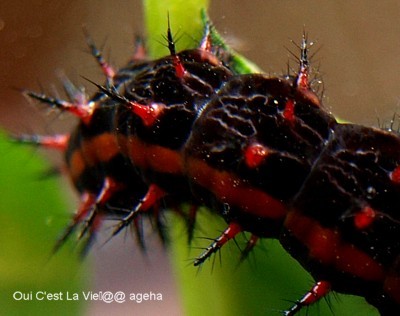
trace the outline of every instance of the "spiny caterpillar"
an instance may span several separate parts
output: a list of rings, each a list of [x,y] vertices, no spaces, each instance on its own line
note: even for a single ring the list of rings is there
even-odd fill
[[[284,247],[316,280],[315,286],[283,314],[293,315],[333,291],[362,296],[385,316],[400,313],[400,200],[400,137],[396,132],[350,124],[339,124],[323,106],[319,97],[311,88],[307,38],[303,35],[298,73],[275,78],[261,74],[239,75],[231,64],[231,53],[213,42],[211,25],[207,24],[199,48],[177,52],[171,31],[168,26],[167,39],[170,55],[156,60],[147,60],[141,43],[137,44],[132,60],[125,68],[114,70],[89,38],[88,43],[106,77],[104,85],[96,84],[98,92],[90,98],[66,79],[64,84],[69,100],[64,100],[29,91],[27,95],[62,111],[70,112],[80,119],[72,134],[49,136],[21,136],[20,140],[62,150],[65,155],[66,169],[82,200],[71,223],[57,243],[56,249],[81,225],[80,237],[86,237],[83,253],[87,251],[104,220],[117,218],[119,223],[111,235],[115,235],[127,227],[134,227],[140,245],[144,248],[141,215],[153,216],[161,239],[165,241],[164,226],[159,214],[166,209],[175,209],[187,222],[189,241],[193,235],[198,207],[206,206],[226,220],[228,227],[193,263],[198,266],[240,232],[248,232],[252,234],[243,255],[247,255],[261,237],[278,239]],[[180,210],[183,203],[191,205],[189,213]]]

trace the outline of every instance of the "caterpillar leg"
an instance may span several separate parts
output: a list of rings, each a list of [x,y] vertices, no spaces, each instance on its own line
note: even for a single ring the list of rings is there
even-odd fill
[[[319,281],[299,300],[288,310],[283,312],[283,315],[288,316],[292,316],[299,312],[303,307],[312,305],[313,304],[325,296],[330,292],[331,286],[329,282],[325,281]]]
[[[259,236],[252,234],[250,238],[247,242],[245,249],[242,251],[240,259],[240,262],[243,262],[248,256],[254,248],[256,245],[259,239]]]
[[[207,247],[203,253],[195,259],[194,264],[194,266],[198,266],[201,264],[213,254],[215,253],[225,244],[231,239],[235,237],[238,233],[242,232],[242,229],[239,224],[235,223],[236,222],[231,222],[229,225],[221,235],[217,238],[214,241],[209,247]]]
[[[126,227],[130,225],[130,224],[140,213],[144,213],[156,205],[159,200],[165,196],[166,196],[166,192],[154,184],[150,185],[146,194],[136,206],[133,210],[131,210],[127,216],[123,219],[113,232],[112,237],[116,235]]]
[[[69,138],[69,134],[44,135],[36,135],[22,134],[20,135],[12,136],[13,140],[19,143],[24,144],[34,145],[46,148],[51,149],[59,150],[63,152],[65,151],[68,145]]]
[[[97,231],[100,228],[103,216],[99,213],[99,209],[103,207],[121,188],[120,184],[109,177],[105,177],[101,191],[97,195],[89,192],[84,192],[81,196],[81,201],[78,210],[70,223],[56,243],[54,247],[54,251],[57,251],[65,242],[76,229],[79,224],[84,223],[84,226],[79,235],[79,240],[87,235],[88,237],[82,251],[82,255],[86,254],[91,245]]]

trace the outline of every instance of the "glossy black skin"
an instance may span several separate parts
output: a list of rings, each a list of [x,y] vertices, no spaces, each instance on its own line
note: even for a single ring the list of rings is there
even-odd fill
[[[147,127],[142,120],[129,109],[125,107],[118,107],[116,112],[115,131],[120,135],[129,137],[135,136],[148,145],[157,145],[177,152],[181,151],[190,133],[200,107],[210,99],[233,74],[233,73],[211,54],[199,49],[180,52],[175,56],[169,56],[155,61],[147,68],[136,76],[135,80],[126,85],[122,95],[128,100],[147,105],[157,103],[166,106],[153,125]],[[169,193],[181,197],[191,195],[188,183],[183,174],[160,173],[151,169],[140,169],[140,173],[147,183],[154,183],[158,185]],[[176,57],[180,60],[186,72],[182,79],[177,76],[175,65]]]
[[[223,89],[202,109],[195,123],[190,137],[185,147],[185,156],[202,160],[214,169],[228,172],[240,178],[252,187],[260,189],[287,205],[297,193],[311,169],[311,165],[319,155],[331,133],[331,129],[336,123],[335,119],[324,110],[298,96],[293,78],[269,78],[264,75],[242,75],[234,78],[224,85]],[[233,221],[239,222],[245,230],[264,237],[277,236],[281,228],[281,222],[274,223],[270,221],[267,207],[263,217],[251,215],[245,210],[229,207],[205,188],[198,185],[195,179],[191,179],[194,192],[206,204],[218,209],[228,222]],[[254,143],[262,144],[272,153],[256,168],[249,168],[246,164],[244,154],[246,147]],[[283,115],[285,105],[288,100],[295,100],[295,120],[290,122]]]
[[[97,105],[89,122],[80,122],[70,137],[68,147],[65,153],[66,165],[72,174],[75,167],[71,157],[80,150],[85,160],[85,155],[96,157],[96,152],[88,152],[87,144],[97,137],[106,133],[114,135],[117,141],[119,135],[129,136],[136,135],[148,145],[157,145],[176,150],[182,147],[189,134],[199,106],[208,100],[233,73],[210,53],[196,49],[182,52],[175,56],[169,56],[153,61],[131,62],[127,67],[120,69],[110,85],[103,86],[90,100]],[[160,206],[176,207],[183,201],[193,203],[188,183],[181,174],[175,175],[165,174],[138,167],[133,164],[128,154],[121,151],[108,161],[99,160],[96,164],[85,162],[85,168],[78,178],[74,180],[74,185],[80,193],[89,193],[99,196],[106,178],[110,178],[123,186],[112,195],[105,206],[97,204],[96,208],[108,217],[123,219],[139,204],[151,184],[157,184],[173,197],[164,199]],[[129,100],[145,105],[155,102],[164,104],[165,109],[153,126],[145,126],[140,117],[132,113],[128,104]],[[186,70],[185,78],[178,78],[176,71],[176,63],[177,57]]]
[[[96,156],[96,152],[92,152],[87,146],[95,138],[104,134],[111,134],[115,133],[114,119],[116,108],[123,105],[100,90],[89,100],[97,105],[89,122],[80,121],[78,125],[71,134],[65,154],[66,167],[72,175],[76,167],[72,159],[77,152],[82,153],[84,169],[73,181],[74,186],[81,195],[88,194],[99,197],[107,178],[123,185],[112,194],[105,203],[99,201],[94,204],[84,218],[73,220],[61,236],[54,249],[59,248],[77,227],[82,224],[81,237],[85,236],[86,240],[81,251],[81,255],[85,255],[93,242],[97,228],[93,226],[96,219],[99,215],[103,218],[115,220],[120,220],[124,218],[136,207],[148,190],[148,185],[144,181],[129,159],[119,152],[107,161],[99,161],[95,164],[88,161],[87,154],[91,157]],[[146,62],[132,62],[125,68],[121,69],[113,79],[114,89],[119,90],[129,82],[135,80],[136,75],[150,65]],[[136,227],[137,240],[141,247],[144,247],[141,231],[141,227]],[[161,223],[157,223],[157,228],[162,240],[165,240]],[[160,218],[156,217],[157,222]]]
[[[169,56],[155,61],[147,68],[136,76],[134,80],[125,85],[123,96],[130,101],[134,101],[147,106],[152,103],[159,103],[167,106],[153,126],[145,126],[140,118],[135,115],[127,108],[120,107],[117,112],[116,131],[127,136],[137,135],[141,139],[150,144],[155,144],[172,149],[181,149],[190,132],[199,107],[210,99],[232,75],[231,71],[219,63],[215,65],[207,62],[202,55],[203,50],[191,50],[182,52],[176,55],[186,71],[184,78],[177,77],[175,67],[174,56]]]
[[[128,159],[120,153],[107,162],[101,162],[94,166],[86,167],[84,171],[74,184],[79,193],[88,192],[98,195],[102,188],[105,178],[110,176],[118,182],[125,183],[128,190],[132,192],[131,197],[127,200],[133,200],[129,207],[135,205],[141,197],[145,194],[147,186],[143,181]],[[109,97],[104,93],[100,91],[92,97],[90,101],[96,102],[97,106],[93,114],[89,123],[80,122],[71,135],[65,155],[66,166],[70,170],[74,168],[71,159],[75,151],[82,150],[83,142],[89,142],[95,137],[105,133],[114,133],[115,128],[114,123],[114,119],[116,108],[123,105]],[[150,66],[150,62],[131,62],[128,66],[120,70],[113,79],[114,89],[118,90],[125,85],[135,80],[137,74]],[[124,203],[118,203],[118,205],[111,204],[116,207],[122,207]],[[128,207],[126,202],[124,208]]]
[[[177,78],[173,56],[168,56],[155,61],[133,62],[126,67],[119,70],[117,74],[113,79],[113,86],[109,88],[109,92],[129,101],[134,101],[145,105],[154,102],[168,106],[154,126],[148,127],[143,125],[141,119],[132,113],[130,109],[118,98],[114,98],[101,90],[90,100],[98,103],[89,124],[81,121],[71,136],[65,156],[68,169],[75,168],[71,163],[71,156],[76,150],[80,150],[83,141],[88,142],[93,138],[104,133],[119,133],[127,136],[138,135],[143,141],[173,149],[179,149],[184,143],[189,134],[199,106],[218,90],[221,85],[232,75],[231,71],[220,63],[216,65],[203,61],[203,51],[196,49],[179,53],[178,56],[188,74],[184,79]],[[141,196],[143,188],[157,180],[163,187],[168,187],[168,183],[183,182],[178,176],[172,182],[168,175],[158,174],[148,177],[153,172],[140,170],[132,164],[126,155],[120,154],[109,162],[100,163],[85,170],[82,175],[74,184],[79,192],[88,191],[96,194],[100,192],[105,177],[110,176],[114,179],[123,183],[132,183],[132,193],[134,189],[137,185]],[[187,194],[190,190],[185,190],[181,195]],[[147,184],[142,183],[145,177]],[[186,187],[181,184],[180,188]]]
[[[341,240],[346,243],[352,244],[384,267],[385,273],[393,273],[398,276],[400,272],[398,264],[400,251],[400,184],[392,182],[390,174],[400,163],[400,138],[398,134],[372,128],[349,124],[342,124],[335,127],[332,136],[311,171],[309,176],[292,204],[293,210],[318,221],[322,227],[335,229],[339,231]],[[379,310],[382,315],[400,315],[400,302],[396,302],[384,290],[384,284],[365,280],[322,264],[317,260],[309,257],[307,249],[285,228],[280,240],[286,250],[302,264],[304,268],[312,274],[316,280],[328,280],[332,285],[332,289],[339,292],[362,296]],[[370,207],[375,210],[377,214],[371,225],[363,229],[357,228],[354,223],[355,215],[365,207]]]

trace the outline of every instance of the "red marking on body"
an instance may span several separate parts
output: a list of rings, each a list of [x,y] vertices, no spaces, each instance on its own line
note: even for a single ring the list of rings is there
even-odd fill
[[[174,54],[173,59],[176,75],[180,79],[184,77],[187,71],[186,70],[183,65],[183,64],[180,59],[179,56],[175,55]]]
[[[162,189],[155,184],[151,184],[148,189],[147,193],[146,194],[142,199],[142,203],[140,209],[140,211],[144,212],[148,210],[155,205],[159,200],[167,195],[167,193]]]
[[[400,184],[400,166],[397,166],[391,173],[390,175],[391,181],[397,184]]]
[[[277,219],[283,219],[287,211],[283,203],[267,194],[261,190],[246,184],[237,176],[226,171],[219,171],[209,166],[203,161],[195,159],[188,159],[187,164],[187,172],[192,180],[213,193],[217,199],[232,206],[238,207],[245,212],[264,218]]]
[[[166,105],[159,103],[152,103],[148,105],[143,105],[136,102],[130,101],[129,104],[131,107],[132,112],[141,118],[144,125],[148,127],[153,126],[158,119],[161,113],[164,109]]]
[[[96,202],[97,203],[101,204],[105,204],[115,193],[116,192],[120,190],[123,186],[121,183],[116,182],[113,178],[107,176],[104,180],[103,184],[102,189],[98,195]]]
[[[385,274],[382,265],[367,254],[361,250],[357,249],[353,244],[347,243],[341,239],[340,232],[336,229],[322,227],[316,220],[303,215],[296,211],[288,212],[284,225],[290,233],[299,240],[302,244],[308,248],[309,256],[314,259],[325,265],[334,266],[338,271],[342,271],[365,280],[376,281],[383,281]]]
[[[258,143],[255,143],[250,145],[245,149],[244,156],[246,165],[250,168],[257,168],[264,160],[268,155],[269,154],[268,149],[264,146]]]
[[[242,228],[241,227],[238,223],[234,222],[231,222],[228,227],[223,233],[219,239],[217,243],[221,246],[231,239],[235,237],[238,233],[242,232]]]
[[[369,227],[374,221],[376,217],[376,211],[370,207],[366,206],[368,207],[365,207],[360,211],[355,214],[354,220],[354,224],[357,229],[362,230],[363,230]]]
[[[92,101],[88,103],[84,104],[70,104],[65,107],[66,110],[78,117],[79,117],[82,122],[87,125],[89,124],[93,114],[95,105]]]
[[[290,122],[294,122],[295,118],[295,107],[294,100],[292,99],[288,99],[286,102],[285,107],[283,111],[283,117]]]

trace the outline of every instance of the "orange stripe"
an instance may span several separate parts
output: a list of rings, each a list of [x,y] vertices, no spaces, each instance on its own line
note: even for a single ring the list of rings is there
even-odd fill
[[[92,167],[100,163],[105,163],[109,161],[117,155],[120,151],[115,135],[108,133],[104,133],[88,140],[85,140],[82,142],[80,147],[75,149],[71,156],[69,164],[70,165],[69,172],[72,179],[75,183],[77,181],[87,167]]]
[[[132,136],[128,137],[120,135],[118,137],[121,150],[123,150],[124,154],[128,155],[135,166],[144,169],[150,169],[161,173],[178,174],[183,174],[183,165],[181,152],[177,151],[157,145],[145,143],[136,136]]]
[[[228,172],[217,170],[209,166],[204,161],[189,158],[187,162],[187,168],[188,174],[193,181],[212,192],[221,202],[228,203],[233,206],[240,208],[247,213],[265,218],[278,219],[284,218],[286,214],[286,208],[283,203],[260,190],[246,184],[237,176]]]
[[[100,162],[108,162],[117,155],[120,151],[115,135],[110,133],[104,133],[83,142],[81,146],[81,149],[86,161],[87,165],[93,166]]]
[[[284,225],[302,244],[308,248],[310,257],[321,262],[321,264],[333,266],[339,271],[345,272],[365,280],[376,281],[382,281],[385,277],[384,269],[380,263],[376,261],[364,252],[358,249],[352,244],[344,242],[341,238],[340,233],[337,229],[325,228],[320,225],[317,221],[309,217],[303,215],[295,211],[291,211],[287,216]]]
[[[79,149],[76,149],[71,156],[69,163],[69,174],[74,184],[75,183],[76,183],[83,172],[86,166],[86,165],[81,152]]]

